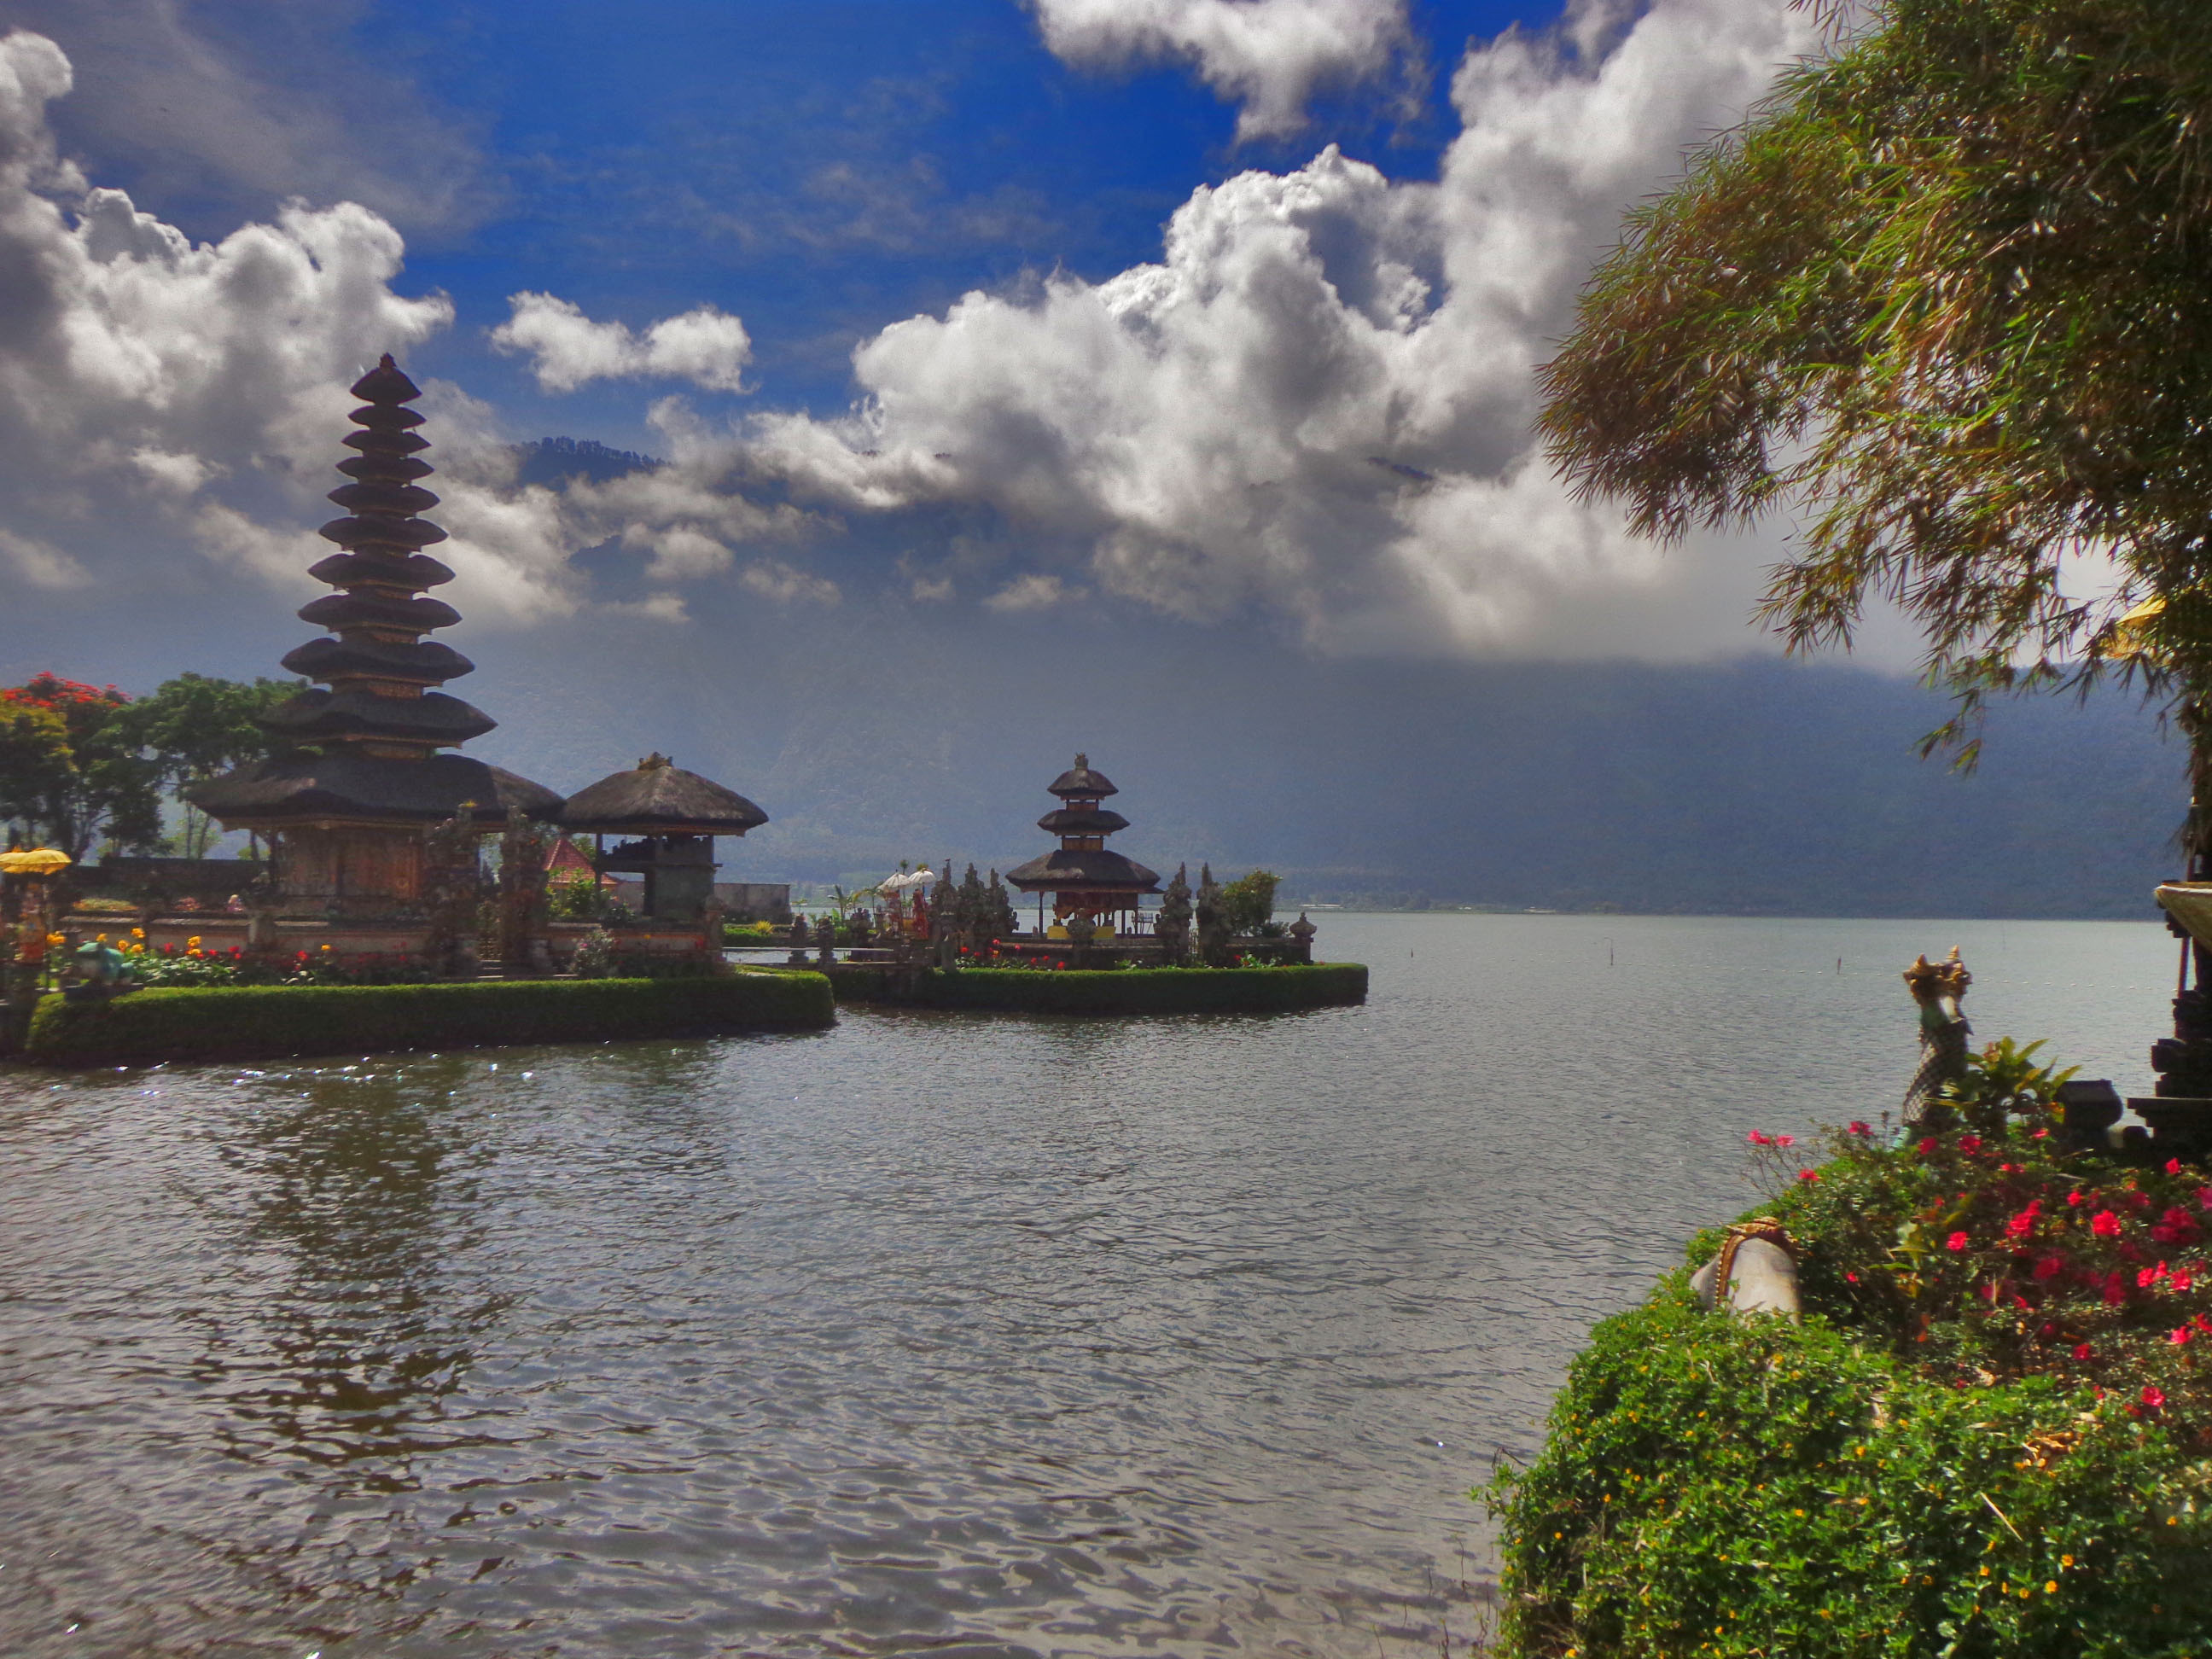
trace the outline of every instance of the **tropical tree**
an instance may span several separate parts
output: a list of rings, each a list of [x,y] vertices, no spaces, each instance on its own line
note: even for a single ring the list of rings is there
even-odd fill
[[[1581,495],[1623,502],[1637,530],[1668,539],[1793,508],[1805,516],[1795,556],[1773,568],[1760,614],[1796,649],[1849,643],[1870,599],[1890,600],[1922,627],[1929,678],[1957,695],[1955,718],[1927,740],[1973,759],[1977,717],[1991,693],[2130,677],[2171,708],[2191,740],[2198,817],[2212,808],[2212,7],[2199,0],[1863,0],[1850,15],[1831,0],[1825,50],[1789,72],[1749,121],[1695,155],[1680,185],[1630,216],[1622,243],[1590,277],[1570,339],[1544,373],[1544,429],[1561,471]],[[2075,557],[2109,580],[2072,586]]]
[[[157,769],[141,757],[118,719],[131,700],[113,686],[94,687],[43,673],[19,686],[0,689],[0,810],[15,838],[56,847],[79,860],[97,843],[127,851],[157,846],[161,834]]]
[[[246,683],[186,672],[161,684],[151,693],[128,704],[117,715],[118,735],[153,764],[161,783],[176,798],[183,811],[182,852],[188,857],[204,857],[215,832],[213,822],[182,796],[185,788],[268,755],[279,746],[259,723],[261,718],[301,690],[306,682],[259,678]]]
[[[1220,902],[1230,933],[1236,934],[1253,934],[1272,919],[1280,878],[1270,871],[1257,869],[1220,887]]]

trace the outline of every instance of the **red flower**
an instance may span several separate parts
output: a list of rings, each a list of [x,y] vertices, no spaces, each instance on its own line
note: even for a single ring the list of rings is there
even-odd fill
[[[1854,1271],[1846,1271],[1844,1276],[1848,1283],[1856,1284],[1859,1280],[1859,1275]]]
[[[1866,1121],[1854,1120],[1848,1125],[1850,1133],[1863,1137],[1871,1135],[1871,1127]]]
[[[2193,1276],[2185,1269],[2177,1269],[2171,1272],[2168,1277],[2172,1289],[2178,1292],[2186,1292],[2193,1287]]]
[[[1775,1144],[1771,1137],[1759,1131],[1754,1130],[1748,1133],[1747,1138],[1748,1144],[1755,1146],[1770,1146]]]
[[[2197,1333],[2192,1326],[2184,1325],[2174,1329],[2171,1334],[2169,1339],[2171,1343],[2177,1346],[2185,1345],[2192,1340]]]
[[[2049,1132],[2048,1127],[2039,1127],[2033,1132],[2032,1138],[2039,1139],[2047,1138]]]
[[[2136,1285],[2138,1288],[2150,1288],[2161,1279],[2168,1276],[2168,1270],[2166,1263],[2162,1260],[2155,1267],[2142,1268],[2136,1275]]]
[[[2073,1351],[2073,1358],[2078,1362],[2087,1362],[2093,1358],[2093,1350],[2089,1343],[2084,1342],[2076,1346]]]
[[[2083,1194],[2077,1190],[2068,1193],[2068,1204],[2072,1206],[2079,1206],[2086,1201]]]
[[[1794,1145],[1794,1136],[1785,1133],[1775,1137],[1773,1144],[1779,1147],[1788,1147]]]
[[[2212,1210],[2212,1186],[2207,1186],[2199,1189],[2197,1195],[2201,1209]]]
[[[2010,1218],[2007,1224],[2008,1235],[2016,1238],[2025,1237],[2031,1233],[2041,1206],[2041,1199],[2031,1200],[2028,1206]]]
[[[1936,1138],[1929,1137],[1922,1139],[1918,1144],[1918,1152],[1924,1156],[1934,1154],[1937,1149],[1939,1143]]]
[[[1809,1168],[1800,1170],[1797,1173],[1797,1178],[1801,1182],[1810,1183],[1816,1182],[1819,1177],[1817,1170]]]
[[[2155,1410],[2163,1407],[2166,1402],[2166,1396],[2155,1385],[2147,1384],[2143,1388],[2140,1397],[2142,1405],[2150,1409]]]
[[[1968,1234],[1963,1231],[1955,1231],[1946,1239],[1947,1249],[1954,1253],[1962,1253],[1969,1249],[1970,1242]]]
[[[2150,1231],[2152,1238],[2162,1243],[2187,1243],[2197,1236],[2198,1227],[2194,1217],[2183,1207],[2175,1206],[2168,1209]]]
[[[2168,1159],[2164,1168],[2165,1172],[2171,1176],[2177,1176],[2181,1173],[2182,1166],[2179,1158]]]
[[[2049,1255],[2039,1259],[2033,1272],[2038,1280],[2047,1280],[2056,1277],[2064,1272],[2066,1265],[2063,1257],[2055,1255]]]
[[[2125,1275],[2122,1272],[2116,1270],[2108,1274],[2104,1282],[2102,1297],[2106,1305],[2119,1305],[2125,1301]]]
[[[2093,1218],[2091,1224],[2093,1234],[2100,1237],[2117,1237],[2123,1229],[2120,1220],[2113,1212],[2108,1209],[2100,1212]]]
[[[1979,1137],[1971,1134],[1961,1136],[1959,1143],[1960,1148],[1963,1152],[1972,1154],[1979,1151],[1983,1144]]]

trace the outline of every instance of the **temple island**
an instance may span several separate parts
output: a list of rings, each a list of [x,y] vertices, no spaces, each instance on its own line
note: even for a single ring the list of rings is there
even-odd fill
[[[186,1058],[599,1038],[829,1023],[835,995],[850,1000],[1076,1012],[1260,1012],[1364,1000],[1364,968],[1313,963],[1311,923],[1279,927],[1202,871],[1195,890],[1182,866],[1170,881],[1107,844],[1129,821],[1104,803],[1118,788],[1082,754],[1046,787],[1057,804],[1037,822],[1059,844],[1006,875],[921,872],[882,884],[875,909],[744,937],[790,952],[783,963],[740,968],[732,952],[714,848],[769,822],[754,801],[658,753],[568,794],[462,751],[497,722],[447,689],[475,665],[436,635],[461,619],[435,592],[456,574],[427,550],[442,543],[416,386],[388,356],[356,382],[336,518],[319,532],[334,549],[308,571],[331,589],[296,613],[322,631],[281,659],[310,684],[264,717],[270,754],[185,792],[191,805],[266,848],[265,860],[117,861],[173,868],[139,884],[135,926],[70,915],[63,854],[20,849],[0,871],[11,1016],[0,1036],[44,1059]],[[167,902],[166,879],[239,884],[226,897]],[[1036,931],[1021,929],[1013,894],[1036,900]]]

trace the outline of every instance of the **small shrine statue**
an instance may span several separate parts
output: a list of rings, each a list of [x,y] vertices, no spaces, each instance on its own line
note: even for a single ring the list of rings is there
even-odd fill
[[[1311,962],[1311,943],[1318,930],[1310,921],[1306,913],[1302,909],[1297,919],[1287,930],[1289,936],[1293,941],[1302,961]]]
[[[818,965],[827,969],[836,962],[835,950],[836,930],[836,922],[834,917],[825,916],[820,920],[815,930]]]
[[[1905,1093],[1902,1115],[1907,1125],[1920,1126],[1945,1112],[1939,1099],[1945,1085],[1964,1081],[1971,1029],[1960,1004],[1972,980],[1954,945],[1946,960],[1932,963],[1923,954],[1902,975],[1919,1010],[1922,1060]]]
[[[103,999],[125,988],[131,969],[124,955],[102,939],[84,943],[73,952],[70,959],[75,982],[65,988],[71,999]]]
[[[1193,911],[1191,890],[1187,877],[1187,866],[1179,865],[1176,876],[1166,889],[1164,901],[1155,917],[1154,933],[1159,943],[1164,960],[1171,964],[1178,964],[1188,959]]]

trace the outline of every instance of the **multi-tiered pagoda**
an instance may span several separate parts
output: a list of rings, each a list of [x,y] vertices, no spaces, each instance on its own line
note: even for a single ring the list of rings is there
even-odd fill
[[[533,818],[553,818],[562,798],[539,784],[449,750],[493,729],[496,722],[467,702],[434,689],[473,670],[466,657],[426,635],[460,620],[453,607],[425,593],[455,574],[422,550],[447,539],[444,530],[418,515],[439,500],[419,483],[434,470],[422,458],[421,415],[405,406],[422,394],[389,356],[350,388],[364,402],[350,416],[357,428],[343,441],[357,453],[337,465],[351,480],[329,495],[349,513],[319,532],[341,550],[311,567],[311,574],[337,590],[305,605],[297,615],[329,631],[284,656],[283,666],[327,688],[304,691],[271,713],[263,723],[288,749],[188,791],[190,799],[230,830],[252,830],[270,841],[282,908],[362,917],[409,913],[424,899],[425,825],[459,817],[493,830],[516,807]]]
[[[1090,767],[1085,755],[1079,753],[1073,766],[1048,786],[1062,804],[1037,821],[1040,828],[1060,837],[1060,848],[1010,871],[1006,881],[1024,892],[1052,893],[1054,921],[1063,926],[1079,916],[1095,927],[1103,921],[1114,926],[1123,914],[1138,909],[1142,895],[1159,891],[1158,873],[1105,847],[1106,837],[1129,826],[1127,818],[1103,805],[1103,797],[1120,793],[1109,779]]]

